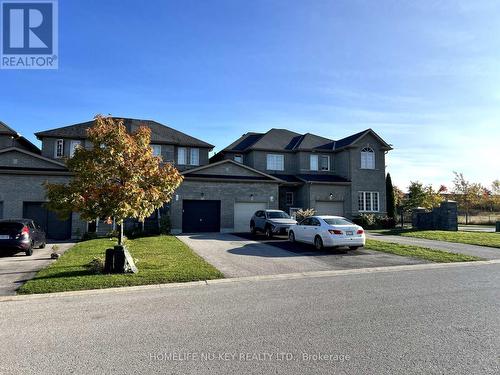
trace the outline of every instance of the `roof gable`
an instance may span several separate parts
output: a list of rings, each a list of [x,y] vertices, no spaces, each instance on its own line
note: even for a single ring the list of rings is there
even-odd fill
[[[21,169],[28,169],[37,170],[41,169],[50,170],[56,170],[67,171],[65,164],[56,161],[28,151],[15,147],[10,147],[0,150],[0,168]]]
[[[157,122],[152,120],[133,119],[129,118],[123,118],[124,124],[128,131],[132,132],[141,126],[144,125],[150,128],[151,132],[151,142],[170,144],[176,145],[209,148],[213,148],[214,146],[184,133]],[[87,129],[91,127],[94,123],[94,121],[89,121],[80,123],[35,133],[38,139],[46,137],[76,138],[81,139],[87,138]],[[123,119],[119,117],[113,117],[116,119]]]
[[[262,172],[240,163],[238,163],[232,160],[227,159],[221,161],[196,168],[188,170],[182,172],[183,175],[187,177],[209,178],[226,179],[242,179],[247,180],[270,181],[283,182],[278,178]]]

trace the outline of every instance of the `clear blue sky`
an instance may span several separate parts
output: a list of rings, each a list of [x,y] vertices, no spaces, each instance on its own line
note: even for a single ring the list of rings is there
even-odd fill
[[[273,127],[287,128],[299,132],[311,132],[336,139],[370,127],[396,147],[387,157],[387,168],[396,184],[405,189],[410,180],[449,185],[453,170],[462,171],[468,178],[487,184],[500,175],[500,0],[378,1],[334,0],[328,1],[254,0],[82,1],[60,0],[59,71],[0,70],[0,119],[34,141],[33,132],[88,120],[98,113],[154,119],[214,144],[220,149],[247,131],[265,131]]]

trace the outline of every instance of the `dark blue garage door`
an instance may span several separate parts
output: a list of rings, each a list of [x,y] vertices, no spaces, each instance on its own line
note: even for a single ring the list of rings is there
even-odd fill
[[[58,240],[65,240],[71,238],[71,221],[69,218],[66,220],[60,220],[54,212],[50,211],[43,206],[43,202],[23,202],[23,218],[31,219],[45,231],[47,238]]]
[[[215,232],[220,232],[220,200],[183,200],[182,231],[186,233]]]

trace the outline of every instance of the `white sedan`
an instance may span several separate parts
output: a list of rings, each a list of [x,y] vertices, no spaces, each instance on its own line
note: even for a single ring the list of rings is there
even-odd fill
[[[312,244],[319,250],[326,247],[348,246],[352,251],[365,245],[366,238],[363,228],[353,223],[344,217],[336,216],[311,216],[303,220],[298,224],[290,226],[289,231],[289,241],[294,242],[296,241],[305,243]]]

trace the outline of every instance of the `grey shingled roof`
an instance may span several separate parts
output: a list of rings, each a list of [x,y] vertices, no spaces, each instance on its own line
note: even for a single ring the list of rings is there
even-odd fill
[[[128,131],[135,131],[139,126],[144,125],[148,126],[151,130],[151,142],[186,146],[213,148],[214,146],[208,143],[188,135],[184,133],[152,120],[148,120],[114,117],[116,119],[123,119]],[[46,137],[77,138],[81,138],[82,139],[87,137],[87,129],[93,125],[94,121],[89,121],[35,133],[38,139]]]
[[[308,133],[302,135],[285,129],[276,129],[274,128],[265,133],[247,133],[221,151],[221,152],[232,151],[237,151],[242,152],[256,149],[260,149],[277,151],[326,150],[335,151],[350,145],[366,134],[371,133],[381,141],[388,150],[393,148],[388,144],[371,129],[367,129],[336,141],[331,139]]]
[[[14,136],[18,134],[18,133],[4,123],[0,121],[0,134],[14,135]]]

